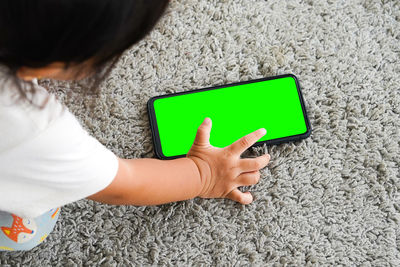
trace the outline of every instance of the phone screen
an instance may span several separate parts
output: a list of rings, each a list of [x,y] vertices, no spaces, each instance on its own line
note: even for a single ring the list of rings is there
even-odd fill
[[[197,129],[206,117],[212,118],[212,127],[210,141],[211,145],[218,147],[225,147],[247,134],[264,127],[268,133],[257,142],[279,139],[292,136],[306,134],[310,128],[296,77],[292,75],[286,75],[279,78],[254,81],[214,88],[210,88],[157,97],[152,100],[152,110],[154,117],[150,119],[155,126],[152,131],[157,130],[156,138],[163,157],[173,157],[187,154],[195,138]]]

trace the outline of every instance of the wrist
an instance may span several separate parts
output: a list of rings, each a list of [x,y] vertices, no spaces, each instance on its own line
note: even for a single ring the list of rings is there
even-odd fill
[[[197,192],[198,192],[195,197],[202,197],[207,190],[207,189],[210,185],[211,170],[207,162],[198,157],[194,156],[188,156],[187,159],[191,161],[195,172],[196,174],[195,176],[198,181],[199,187]]]

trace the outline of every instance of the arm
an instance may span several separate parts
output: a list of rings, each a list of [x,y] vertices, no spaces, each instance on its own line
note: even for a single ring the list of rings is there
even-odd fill
[[[242,193],[237,187],[257,184],[260,177],[259,170],[267,165],[270,158],[268,154],[253,159],[243,159],[239,156],[266,133],[265,129],[258,130],[240,139],[231,145],[224,148],[212,147],[209,142],[211,127],[211,119],[206,119],[199,127],[194,143],[185,158],[167,161],[152,159],[139,159],[129,160],[119,159],[119,169],[115,179],[107,188],[89,197],[89,199],[110,204],[153,205],[189,199],[196,197],[211,198],[228,198],[243,204],[249,204],[254,200],[250,192]]]
[[[171,202],[190,199],[199,195],[201,188],[201,184],[199,172],[195,163],[190,158],[183,158],[167,161],[152,159],[119,159],[119,167],[118,172],[113,182],[105,189],[89,197],[89,199],[109,204],[146,205],[156,205]]]

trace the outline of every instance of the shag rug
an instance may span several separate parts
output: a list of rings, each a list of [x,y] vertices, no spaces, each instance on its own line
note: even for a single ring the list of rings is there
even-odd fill
[[[267,151],[273,156],[269,167],[263,170],[261,182],[250,189],[257,200],[247,207],[227,200],[207,200],[199,199],[153,207],[111,206],[84,200],[63,207],[60,218],[53,232],[43,244],[29,252],[0,253],[0,266],[137,266],[160,265],[197,266],[310,266],[314,265],[379,266],[400,266],[400,0],[376,0],[234,0],[174,0],[155,30],[142,41],[126,52],[102,86],[102,91],[95,101],[93,95],[81,96],[82,86],[78,84],[44,81],[44,85],[53,90],[78,118],[89,132],[119,156],[129,158],[154,157],[145,103],[151,96],[288,73],[297,75],[301,84],[313,131],[311,138],[298,142],[254,149],[248,153],[255,156]]]

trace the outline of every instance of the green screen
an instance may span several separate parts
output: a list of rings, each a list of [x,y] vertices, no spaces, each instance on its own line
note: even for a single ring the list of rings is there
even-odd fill
[[[156,99],[154,103],[154,108],[162,152],[167,157],[187,154],[194,140],[198,126],[202,123],[206,116],[212,119],[212,126],[210,142],[213,146],[222,147],[229,145],[241,137],[260,128],[265,128],[267,133],[260,141],[275,139],[300,134],[304,134],[307,130],[295,80],[292,76],[276,79],[239,85]]]

